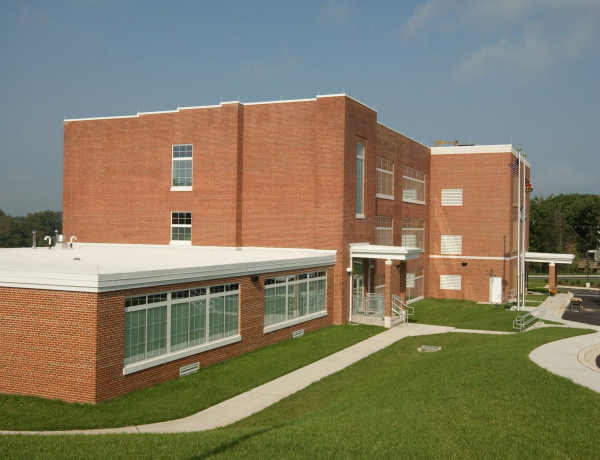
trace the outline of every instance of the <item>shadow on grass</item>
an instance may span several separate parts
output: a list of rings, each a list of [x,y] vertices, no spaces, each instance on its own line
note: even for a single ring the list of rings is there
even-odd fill
[[[204,460],[219,454],[226,453],[230,449],[236,446],[241,443],[261,434],[276,430],[287,425],[288,424],[278,424],[278,425],[260,430],[237,437],[235,440],[225,443],[201,455],[189,457],[188,460]]]

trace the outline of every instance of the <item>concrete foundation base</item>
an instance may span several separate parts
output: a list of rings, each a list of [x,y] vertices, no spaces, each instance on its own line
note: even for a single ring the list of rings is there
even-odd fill
[[[404,323],[400,317],[388,317],[382,318],[373,316],[352,315],[351,321],[358,324],[373,325],[388,328],[388,329]]]

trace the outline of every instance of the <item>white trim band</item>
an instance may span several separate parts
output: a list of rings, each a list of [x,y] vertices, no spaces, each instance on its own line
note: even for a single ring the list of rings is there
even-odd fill
[[[264,327],[263,332],[266,334],[271,332],[289,327],[294,325],[302,323],[322,317],[327,316],[328,313],[326,309],[318,312],[283,322],[274,324]]]
[[[451,255],[430,255],[429,258],[446,259],[461,259],[484,260],[510,260],[515,259],[519,256],[505,257],[495,257],[473,256]]]

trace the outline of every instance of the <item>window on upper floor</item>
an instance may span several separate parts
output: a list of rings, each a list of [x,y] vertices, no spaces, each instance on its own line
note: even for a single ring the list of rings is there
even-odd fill
[[[360,218],[364,218],[364,162],[365,158],[364,151],[364,145],[361,143],[357,143],[357,161],[356,184],[356,216]]]
[[[412,203],[425,204],[425,173],[416,169],[405,166],[403,168],[403,201]]]
[[[191,244],[191,236],[192,212],[171,212],[171,244]]]
[[[404,218],[402,220],[402,246],[405,247],[419,248],[424,249],[424,220],[420,219]]]
[[[193,158],[193,146],[190,144],[186,144],[182,145],[172,145],[172,179],[171,190],[176,191],[191,190],[192,186]]]
[[[392,246],[393,244],[393,222],[392,217],[379,217],[378,215],[376,224],[375,241],[375,245]]]
[[[394,200],[394,162],[383,158],[377,157],[376,160],[376,167],[377,181],[376,196],[379,198]]]

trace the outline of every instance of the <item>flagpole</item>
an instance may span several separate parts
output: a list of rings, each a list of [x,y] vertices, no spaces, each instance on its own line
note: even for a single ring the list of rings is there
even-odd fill
[[[526,215],[527,207],[527,195],[525,192],[525,182],[527,174],[525,174],[527,170],[527,164],[525,161],[526,153],[524,153],[523,156],[523,205],[521,217],[521,221],[523,222],[523,237],[522,235],[523,242],[521,245],[521,249],[523,253],[523,258],[521,272],[521,290],[523,298],[523,308],[525,308],[525,275],[526,277],[525,268],[525,222],[527,219]]]
[[[518,206],[517,213],[518,211],[517,232],[517,297],[517,310],[520,311],[521,303],[521,275],[522,277],[521,270],[520,254],[521,252],[521,233],[520,216],[521,194],[521,148],[518,148],[518,158],[519,162],[518,167]]]

